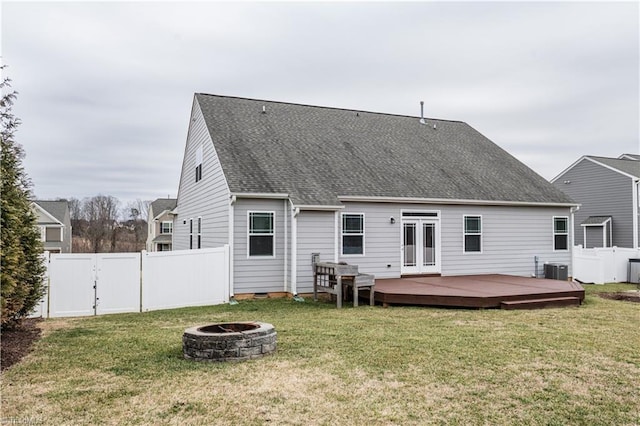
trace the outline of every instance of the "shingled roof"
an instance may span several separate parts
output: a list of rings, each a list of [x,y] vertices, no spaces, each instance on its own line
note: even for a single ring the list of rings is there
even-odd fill
[[[622,159],[618,159],[606,157],[592,156],[587,156],[587,157],[627,174],[640,178],[640,161],[634,160]]]
[[[151,214],[155,217],[161,213],[166,210],[173,210],[176,206],[177,200],[172,198],[158,198],[152,202],[150,206]]]
[[[64,200],[51,201],[45,200],[35,200],[33,201],[57,220],[64,225],[68,210],[68,201]]]
[[[419,117],[406,116],[203,94],[195,94],[196,99],[201,109],[230,189],[232,193],[266,193],[287,194],[295,205],[335,206],[341,204],[339,197],[376,197],[558,204],[573,204],[572,200],[540,176],[464,122],[430,119],[421,125]]]

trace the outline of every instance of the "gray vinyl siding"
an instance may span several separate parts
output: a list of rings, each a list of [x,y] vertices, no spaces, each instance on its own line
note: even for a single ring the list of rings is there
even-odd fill
[[[185,150],[180,180],[177,204],[178,215],[174,221],[173,236],[173,250],[180,250],[189,249],[189,219],[194,219],[194,249],[196,246],[196,238],[197,218],[202,216],[202,237],[201,248],[208,248],[219,247],[228,243],[228,218],[230,193],[216,152],[197,101],[194,98],[191,120]],[[199,146],[203,146],[202,178],[199,182],[195,182],[195,170],[196,152]]]
[[[392,278],[401,276],[401,210],[440,211],[441,253],[441,275],[452,275],[500,273],[522,276],[531,276],[534,272],[534,257],[538,255],[540,274],[543,262],[571,264],[571,251],[553,251],[553,216],[570,217],[570,208],[487,206],[406,205],[375,203],[348,203],[343,212],[365,213],[365,254],[361,256],[340,256],[339,260],[358,265],[360,272],[375,274],[376,278]],[[482,215],[482,253],[463,253],[463,219],[464,215]],[[389,223],[392,216],[396,219],[394,224]]]
[[[249,293],[278,292],[285,291],[284,270],[285,258],[284,253],[284,200],[245,199],[238,198],[234,206],[234,245],[233,249],[234,289],[235,294]],[[275,257],[248,257],[248,211],[265,212],[275,212],[274,226],[275,240]]]
[[[600,226],[589,226],[584,230],[580,230],[583,232],[582,237],[584,239],[584,232],[586,229],[586,244],[582,247],[586,248],[605,247],[607,245],[603,245],[603,233],[605,233],[608,243],[608,226],[604,227]]]
[[[309,293],[313,291],[313,270],[311,260],[311,253],[320,253],[320,261],[334,261],[334,240],[335,218],[334,212],[307,211],[301,211],[297,218],[297,289],[298,293]]]
[[[588,216],[612,216],[612,237],[614,246],[633,248],[633,193],[632,178],[584,159],[556,179],[554,185],[582,205],[575,215],[574,229],[575,235],[575,244],[585,245],[581,224]],[[570,180],[569,184],[563,183]]]

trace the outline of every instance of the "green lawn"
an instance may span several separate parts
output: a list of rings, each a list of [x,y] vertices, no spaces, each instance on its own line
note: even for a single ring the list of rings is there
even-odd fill
[[[329,303],[275,299],[244,301],[234,306],[229,305],[77,319],[60,319],[44,321],[45,336],[25,360],[2,374],[2,423],[30,422],[50,425],[76,424],[311,425],[503,424],[532,425],[640,425],[640,304],[601,299],[594,292],[637,288],[630,285],[587,286],[586,302],[581,307],[525,311],[441,309],[418,307],[346,307],[339,311]],[[241,363],[199,363],[181,359],[181,335],[186,327],[214,322],[256,320],[273,324],[278,332],[278,352],[273,356]]]

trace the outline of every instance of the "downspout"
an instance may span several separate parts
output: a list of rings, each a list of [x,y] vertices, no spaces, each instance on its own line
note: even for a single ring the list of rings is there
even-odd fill
[[[633,205],[632,209],[633,239],[633,245],[635,249],[640,249],[639,242],[638,234],[639,230],[638,225],[638,209],[640,186],[640,179],[634,179],[632,186],[633,190],[632,201]]]
[[[294,208],[292,204],[291,215],[291,291],[293,295],[294,300],[298,301],[299,297],[297,293],[297,216],[301,210],[298,208]]]
[[[288,231],[287,226],[288,228],[287,210],[288,204],[288,200],[284,199],[284,212],[283,216],[284,224],[284,284],[283,291],[287,293],[288,287]]]
[[[580,206],[570,207],[570,219],[571,223],[570,230],[570,239],[571,243],[570,248],[570,271],[566,271],[573,277],[574,254],[575,238],[575,226],[574,222],[575,218],[575,212],[579,210]],[[586,238],[585,241],[586,243]]]
[[[238,304],[234,297],[234,216],[235,212],[234,205],[236,201],[236,195],[231,195],[229,204],[228,231],[229,259],[229,304],[233,305]]]
[[[571,207],[570,210],[570,218],[571,224],[570,228],[571,236],[570,240],[571,242],[571,247],[575,246],[575,232],[574,214],[580,209],[580,205],[575,207]],[[583,241],[586,241],[586,237],[585,235],[585,240]]]
[[[334,216],[334,262],[337,263],[339,262],[339,239],[340,213],[337,211],[335,211]]]

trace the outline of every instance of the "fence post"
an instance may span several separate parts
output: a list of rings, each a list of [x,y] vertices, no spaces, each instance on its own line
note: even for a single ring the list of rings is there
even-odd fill
[[[143,310],[143,292],[144,274],[147,263],[146,260],[147,255],[147,251],[143,249],[141,252],[140,273],[140,294],[139,292],[140,298],[139,310],[142,314]]]

